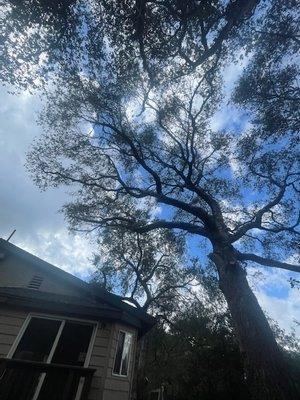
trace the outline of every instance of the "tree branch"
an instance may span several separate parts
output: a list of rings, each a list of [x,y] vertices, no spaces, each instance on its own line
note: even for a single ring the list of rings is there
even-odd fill
[[[261,265],[287,270],[300,273],[300,265],[296,265],[288,263],[278,261],[270,258],[266,258],[250,253],[238,253],[238,259],[242,261],[252,261]]]

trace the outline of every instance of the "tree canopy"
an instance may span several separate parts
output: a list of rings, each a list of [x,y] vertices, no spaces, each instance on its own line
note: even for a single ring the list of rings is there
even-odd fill
[[[98,238],[99,244],[94,260],[96,269],[93,279],[109,290],[113,290],[123,296],[124,300],[145,311],[150,312],[158,318],[168,319],[181,304],[184,298],[193,298],[192,292],[195,287],[199,286],[200,271],[197,260],[188,260],[185,253],[183,240],[177,237],[169,231],[157,231],[155,235],[151,234],[142,235],[123,231],[118,232],[107,230]]]
[[[1,41],[0,78],[6,82],[15,83],[24,87],[41,85],[53,72],[70,67],[77,70],[91,71],[91,67],[104,74],[108,74],[108,66],[111,71],[128,79],[132,74],[144,71],[151,85],[189,73],[208,60],[219,60],[231,51],[228,43],[237,38],[237,31],[252,15],[259,1],[255,0],[221,1],[195,1],[145,0],[129,1],[70,0],[64,1],[26,0],[21,2],[14,0],[0,1]]]
[[[299,128],[299,88],[297,84],[298,69],[296,58],[299,48],[298,19],[295,1],[184,1],[147,1],[101,2],[84,0],[64,3],[57,1],[50,6],[44,1],[26,1],[27,8],[14,1],[1,3],[2,37],[1,79],[22,87],[42,87],[47,101],[40,119],[45,134],[36,140],[28,157],[28,168],[38,186],[43,189],[50,186],[69,185],[74,189],[74,200],[63,208],[72,229],[103,233],[121,232],[155,242],[154,232],[168,231],[189,246],[193,241],[203,245],[203,251],[215,265],[220,285],[231,313],[240,349],[244,356],[246,376],[253,399],[298,399],[297,389],[287,368],[268,322],[247,282],[246,267],[253,264],[300,272],[300,267],[295,260],[299,241],[299,173],[297,139]],[[226,110],[225,95],[240,108],[240,126],[216,124],[220,110]],[[224,84],[229,63],[237,63],[240,56],[245,65],[234,90]]]

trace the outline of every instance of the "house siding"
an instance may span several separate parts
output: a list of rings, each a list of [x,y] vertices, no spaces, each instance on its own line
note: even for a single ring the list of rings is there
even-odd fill
[[[133,365],[136,336],[136,330],[120,324],[106,324],[103,328],[99,327],[97,333],[89,366],[97,369],[94,375],[89,396],[89,400],[128,400],[129,398],[131,385],[131,379],[133,371]],[[127,378],[115,376],[112,373],[117,344],[119,329],[133,333],[133,347],[131,350],[132,353],[130,358],[129,373]]]
[[[97,322],[97,330],[88,366],[96,369],[92,382],[88,400],[129,400],[130,396],[138,330],[115,319],[107,313],[107,320],[99,320],[99,313],[85,318]],[[16,254],[13,246],[10,252],[9,244],[0,241],[0,251],[2,242],[4,249],[1,254],[5,257],[0,259],[0,288],[27,288],[33,277],[38,276],[43,278],[40,287],[35,291],[61,295],[70,296],[87,300],[94,300],[87,289],[83,289],[75,282],[64,276],[60,277],[56,269],[51,270],[51,265],[39,264],[39,260],[35,258],[31,260],[27,252],[23,257],[20,248]],[[55,315],[64,318],[72,318],[51,309],[51,301],[46,307],[39,307],[40,301],[24,303],[24,310],[20,299],[10,305],[7,295],[4,289],[0,298],[0,357],[7,357],[30,311],[41,315]],[[112,375],[118,339],[119,330],[133,333],[133,344],[130,357],[128,376],[124,377]],[[103,303],[97,300],[97,304],[104,306],[111,303],[104,298]],[[107,310],[114,310],[115,299]],[[77,318],[85,320],[81,310]],[[73,308],[72,315],[77,316],[77,312]],[[128,324],[132,322],[129,317]],[[19,309],[15,304],[20,304]],[[120,310],[117,305],[115,310]]]
[[[128,400],[130,395],[134,364],[134,358],[136,343],[137,332],[136,330],[122,324],[114,324],[111,334],[111,342],[109,348],[109,354],[105,377],[103,395],[103,400]],[[117,347],[118,339],[118,335],[120,330],[130,332],[133,334],[133,345],[131,349],[130,359],[128,373],[128,377],[120,377],[113,374],[113,370],[115,355]]]
[[[112,327],[112,324],[106,324],[103,326],[99,324],[89,364],[89,367],[96,368],[96,371],[93,378],[89,395],[88,400],[98,400],[102,399],[103,385],[103,378],[105,374],[106,361],[108,357],[109,349],[109,339]]]
[[[134,351],[137,331],[131,328],[120,324],[108,323],[102,324],[99,322],[95,339],[89,363],[89,367],[96,369],[92,382],[88,400],[129,400],[131,385],[131,379],[133,370]],[[0,357],[7,357],[8,353],[17,337],[29,313],[25,311],[7,308],[2,306],[0,309]],[[112,373],[118,338],[119,329],[133,333],[133,345],[131,351],[129,373],[127,377],[122,377],[114,376]],[[38,313],[42,316],[44,313]],[[65,316],[61,315],[62,319]]]
[[[27,313],[22,311],[16,311],[11,309],[7,309],[2,307],[0,309],[0,357],[6,357],[20,330],[27,316]]]
[[[79,296],[78,290],[70,284],[63,282],[52,274],[43,271],[37,268],[29,262],[23,260],[19,257],[9,253],[5,255],[5,259],[1,260],[0,277],[0,287],[27,287],[34,275],[42,276],[43,280],[39,289],[41,291],[65,295],[75,296]]]

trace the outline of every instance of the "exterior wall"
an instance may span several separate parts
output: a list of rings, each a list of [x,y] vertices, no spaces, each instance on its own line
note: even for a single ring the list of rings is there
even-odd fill
[[[91,400],[102,400],[103,386],[104,379],[108,356],[109,352],[109,348],[110,338],[112,328],[112,324],[104,324],[103,326],[99,323],[97,332],[89,365],[89,367],[95,368],[97,369],[93,377],[92,383],[88,399]]]
[[[71,285],[57,278],[50,273],[49,274],[35,267],[28,262],[14,255],[7,253],[4,259],[0,261],[0,287],[27,287],[33,276],[38,275],[44,278],[39,290],[42,291],[73,296],[80,296],[77,289]]]
[[[108,323],[104,323],[99,322],[94,344],[89,364],[89,367],[97,369],[94,375],[88,400],[128,400],[130,395],[132,376],[133,376],[134,354],[135,350],[137,333],[135,329],[120,324]],[[29,312],[12,309],[1,305],[0,310],[0,357],[6,357],[20,330]],[[129,372],[127,377],[119,377],[112,374],[115,355],[117,344],[119,330],[121,330],[133,333],[133,344],[130,357]]]
[[[20,330],[28,314],[24,311],[17,311],[2,307],[0,309],[0,357],[6,357]]]
[[[119,324],[114,324],[112,328],[110,340],[108,361],[104,383],[103,400],[128,400],[130,395],[133,374],[137,334],[136,330],[127,326]],[[118,339],[118,335],[120,330],[131,332],[133,335],[133,345],[131,349],[129,364],[128,376],[124,377],[113,375],[113,370],[114,362]]]

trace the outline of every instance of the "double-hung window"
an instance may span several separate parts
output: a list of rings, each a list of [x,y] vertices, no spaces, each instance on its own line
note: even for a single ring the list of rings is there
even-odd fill
[[[114,365],[113,372],[114,375],[124,376],[128,375],[130,356],[132,344],[133,335],[131,333],[123,331],[119,331],[118,341],[117,346]]]

